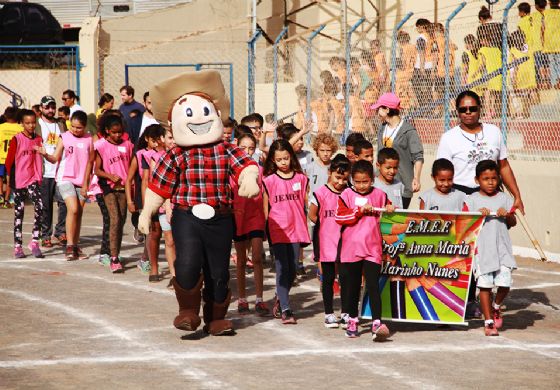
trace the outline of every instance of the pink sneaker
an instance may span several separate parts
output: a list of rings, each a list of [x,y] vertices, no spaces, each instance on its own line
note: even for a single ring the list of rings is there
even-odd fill
[[[14,251],[14,257],[19,259],[20,258],[26,258],[26,256],[21,245],[16,245]]]
[[[41,251],[40,249],[39,242],[34,240],[30,242],[28,246],[29,250],[31,250],[32,253],[35,258],[44,258],[44,256]]]
[[[380,322],[374,321],[373,325],[372,326],[372,340],[375,341],[383,341],[387,339],[390,335],[390,331],[389,331],[388,327]]]
[[[358,319],[349,317],[347,321],[346,333],[346,337],[353,338],[359,337],[358,324]]]
[[[496,329],[501,329],[503,325],[503,320],[500,309],[493,309],[493,316],[494,324]]]
[[[111,272],[114,273],[120,273],[124,272],[122,265],[118,259],[119,258],[111,258],[110,267]]]
[[[485,324],[484,330],[486,336],[499,336],[498,330],[493,322],[489,324]]]

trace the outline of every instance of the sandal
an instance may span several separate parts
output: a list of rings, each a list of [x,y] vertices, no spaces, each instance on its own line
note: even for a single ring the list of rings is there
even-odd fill
[[[155,283],[161,281],[161,275],[157,274],[155,275],[149,275],[149,282],[151,283]]]

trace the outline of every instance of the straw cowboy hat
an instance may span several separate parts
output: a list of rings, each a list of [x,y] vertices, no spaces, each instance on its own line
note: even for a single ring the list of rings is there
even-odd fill
[[[152,87],[149,92],[152,102],[152,111],[155,119],[162,124],[166,125],[168,122],[168,114],[171,110],[174,103],[178,98],[186,94],[193,93],[202,93],[208,95],[214,103],[216,109],[220,111],[222,122],[228,118],[230,110],[230,104],[219,72],[214,70],[204,70],[195,72],[186,72],[160,82]]]

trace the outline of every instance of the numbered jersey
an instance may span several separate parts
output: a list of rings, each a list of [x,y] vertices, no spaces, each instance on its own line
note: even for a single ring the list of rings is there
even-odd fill
[[[5,164],[6,159],[8,152],[9,145],[11,140],[16,134],[20,133],[23,129],[21,125],[16,123],[4,123],[0,125],[0,164]]]
[[[57,172],[57,181],[68,181],[79,187],[82,186],[86,168],[90,153],[93,149],[93,143],[91,135],[86,134],[81,137],[76,137],[70,132],[66,132],[61,135],[64,148],[63,156]]]
[[[323,186],[327,184],[329,172],[328,173],[329,166],[323,164],[317,160],[314,160],[308,167],[306,173],[309,180],[310,193],[313,193]]]

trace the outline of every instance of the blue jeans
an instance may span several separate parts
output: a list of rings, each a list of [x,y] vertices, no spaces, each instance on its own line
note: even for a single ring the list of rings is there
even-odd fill
[[[299,243],[281,243],[279,244],[273,244],[272,247],[274,253],[276,269],[276,290],[280,305],[283,312],[290,309],[289,298],[289,292],[295,279],[296,273],[296,265],[299,257],[300,245]]]

